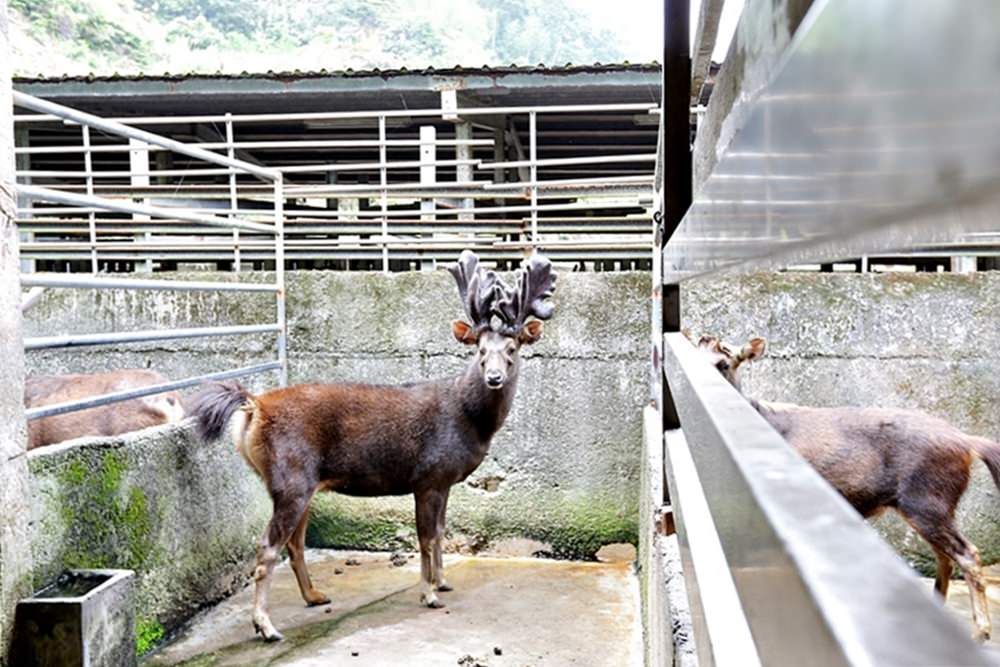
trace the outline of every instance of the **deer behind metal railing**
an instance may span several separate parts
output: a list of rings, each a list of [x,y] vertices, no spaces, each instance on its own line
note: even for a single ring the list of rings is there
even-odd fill
[[[543,322],[553,315],[554,306],[545,300],[554,293],[556,276],[548,260],[535,254],[518,273],[513,289],[494,272],[482,269],[475,254],[465,250],[456,266],[451,267],[469,321],[455,320],[451,332],[460,343],[477,347],[477,353],[460,376],[435,381],[394,386],[361,384],[307,384],[253,395],[234,382],[208,385],[190,404],[205,439],[219,439],[229,424],[236,447],[265,483],[273,501],[273,515],[257,550],[253,620],[255,628],[268,642],[282,639],[266,612],[270,579],[282,547],[286,545],[302,596],[309,605],[328,604],[330,598],[313,588],[304,561],[304,544],[309,505],[316,490],[329,490],[354,496],[414,495],[421,560],[422,602],[430,607],[443,607],[437,592],[451,590],[444,578],[442,555],[445,515],[450,487],[468,477],[480,465],[511,407],[520,369],[519,347],[539,340]]]
[[[989,639],[992,628],[978,549],[961,534],[955,522],[955,511],[970,480],[970,468],[974,456],[982,459],[1000,488],[1000,443],[965,433],[943,420],[914,410],[846,407],[824,408],[750,400],[755,410],[865,518],[876,516],[888,508],[896,511],[930,544],[937,558],[936,591],[946,598],[954,562],[968,583],[976,640]],[[729,345],[711,336],[703,336],[697,344],[708,360],[737,390],[741,389],[738,371],[743,364],[764,356],[767,341],[757,337],[741,347]]]

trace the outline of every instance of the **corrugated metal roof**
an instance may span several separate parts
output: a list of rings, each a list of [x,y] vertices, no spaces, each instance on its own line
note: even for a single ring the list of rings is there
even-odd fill
[[[36,76],[14,76],[14,83],[21,84],[67,82],[165,81],[199,80],[268,79],[285,81],[321,78],[372,78],[377,77],[385,79],[403,76],[502,76],[516,74],[568,75],[582,73],[657,72],[661,67],[657,62],[636,64],[625,62],[624,63],[577,65],[569,63],[559,66],[547,66],[543,64],[524,66],[514,64],[507,66],[493,66],[485,65],[478,67],[456,66],[452,68],[440,68],[428,67],[420,69],[399,68],[385,69],[376,68],[356,70],[348,68],[343,70],[293,71],[254,73],[247,72],[235,73],[206,73],[200,72],[151,74],[141,73],[135,74]]]

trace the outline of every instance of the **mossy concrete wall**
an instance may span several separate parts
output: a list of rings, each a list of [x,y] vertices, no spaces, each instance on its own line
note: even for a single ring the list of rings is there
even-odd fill
[[[199,443],[189,424],[158,427],[119,437],[84,439],[31,451],[27,456],[31,475],[31,514],[35,588],[51,582],[66,568],[123,568],[137,571],[135,587],[137,638],[141,652],[202,606],[224,596],[246,581],[247,567],[270,511],[270,500],[229,443]]]
[[[735,343],[759,334],[769,341],[767,356],[744,371],[744,393],[760,399],[823,406],[848,405],[916,408],[946,419],[968,432],[1000,441],[1000,272],[969,274],[833,274],[763,273],[694,281],[683,292],[683,325],[698,333],[713,333]],[[983,464],[973,463],[973,479],[957,514],[962,530],[980,549],[986,562],[1000,561],[1000,496]],[[887,514],[875,524],[908,561],[929,573],[934,571],[932,554],[920,538],[893,514]]]
[[[641,438],[641,409],[647,399],[648,273],[590,274],[563,273],[555,295],[556,312],[539,343],[523,350],[524,363],[514,408],[480,469],[453,491],[448,511],[453,548],[481,548],[509,536],[529,537],[549,544],[541,549],[561,556],[590,557],[605,543],[636,540]],[[450,321],[463,315],[452,278],[445,272],[389,274],[292,271],[288,277],[290,382],[351,381],[387,383],[434,378],[460,372],[472,353],[451,338]],[[56,321],[60,331],[86,332],[250,323],[274,316],[273,298],[257,295],[65,290],[47,294],[29,314],[25,335],[51,335]],[[174,378],[252,363],[273,356],[273,337],[245,336],[30,353],[28,361],[33,372],[84,372],[113,368],[150,366]],[[307,541],[313,546],[389,548],[414,544],[412,498],[356,499],[322,493],[315,502]],[[273,375],[248,380],[257,389],[274,383]],[[263,280],[269,277],[255,274],[243,279]]]

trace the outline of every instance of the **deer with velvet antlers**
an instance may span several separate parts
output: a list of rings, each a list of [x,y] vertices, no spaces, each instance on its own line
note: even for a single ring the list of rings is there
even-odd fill
[[[253,395],[234,382],[208,384],[191,403],[204,439],[219,439],[228,426],[236,448],[265,483],[273,502],[273,514],[257,549],[253,625],[268,642],[283,638],[270,621],[267,609],[268,586],[281,549],[286,546],[301,593],[308,606],[328,603],[330,598],[313,588],[303,556],[309,505],[316,490],[328,490],[355,496],[414,495],[421,562],[421,602],[429,607],[444,607],[437,593],[451,589],[444,579],[442,548],[449,489],[469,476],[480,465],[511,407],[520,370],[519,347],[539,341],[543,321],[552,317],[554,305],[546,301],[554,292],[556,275],[547,259],[536,254],[524,263],[512,288],[495,272],[482,268],[476,255],[466,250],[451,268],[468,320],[454,320],[451,333],[460,342],[478,350],[463,373],[453,378],[395,386],[360,384],[305,384]]]
[[[811,407],[749,399],[754,409],[866,519],[889,509],[896,511],[930,544],[937,558],[936,591],[946,598],[953,567],[956,563],[968,585],[976,640],[989,639],[991,628],[985,581],[977,548],[963,536],[956,525],[955,511],[970,479],[972,459],[980,457],[1000,488],[1000,443],[965,433],[945,421],[914,410],[848,407]],[[708,360],[737,390],[741,390],[739,371],[744,364],[764,356],[767,341],[756,337],[743,346],[731,346],[712,336],[703,336],[696,345]]]

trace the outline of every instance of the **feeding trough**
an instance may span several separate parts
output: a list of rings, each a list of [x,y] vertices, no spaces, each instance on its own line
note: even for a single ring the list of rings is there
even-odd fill
[[[135,574],[130,570],[72,570],[60,575],[57,581],[17,604],[11,665],[57,665],[89,667],[116,667],[136,664],[132,581]]]

